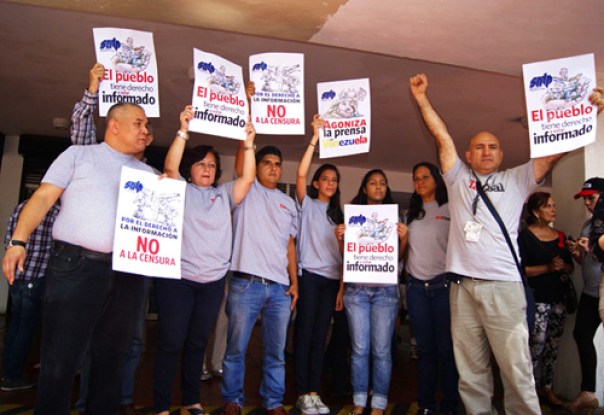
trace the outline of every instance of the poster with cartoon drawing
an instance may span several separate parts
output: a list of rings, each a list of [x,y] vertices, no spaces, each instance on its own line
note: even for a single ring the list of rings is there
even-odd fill
[[[375,284],[398,284],[398,254],[399,242],[397,228],[397,223],[399,219],[398,210],[398,205],[345,205],[344,209],[346,229],[344,237],[344,271],[343,276],[344,282]]]
[[[541,157],[571,151],[594,142],[596,137],[597,117],[597,107],[592,105],[588,99],[596,85],[595,63],[593,53],[577,56],[528,64],[523,65],[524,86],[528,119],[530,142],[530,158]]]
[[[181,279],[180,264],[183,217],[186,182],[166,178],[159,180],[157,175],[123,166],[120,183],[113,252],[113,270],[155,277]]]
[[[99,115],[104,117],[113,104],[125,102],[137,104],[144,108],[147,117],[160,117],[158,86],[158,75],[156,59],[156,55],[152,33],[135,30],[115,28],[93,28],[93,36],[97,61],[105,66],[105,75],[100,85],[99,92]]]
[[[304,55],[297,53],[264,53],[250,56],[249,61],[250,80],[254,82],[256,91],[251,100],[251,108],[252,120],[257,133],[266,134],[289,135],[301,135],[305,134],[304,101]]]
[[[325,128],[320,130],[320,158],[327,158],[351,155],[369,152],[370,146],[371,101],[370,97],[369,78],[355,80],[321,83],[317,84],[317,94],[319,114],[326,120]]]
[[[245,93],[245,87],[241,67],[217,55],[194,49],[193,69],[195,74],[195,78],[192,101],[194,116],[189,125],[190,131],[214,135],[239,140],[245,140],[245,126],[248,120],[249,108]]]

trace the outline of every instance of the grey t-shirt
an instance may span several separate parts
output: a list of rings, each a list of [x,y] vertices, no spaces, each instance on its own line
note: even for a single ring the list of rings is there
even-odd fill
[[[300,216],[300,229],[298,235],[297,246],[299,269],[299,273],[303,269],[311,273],[317,274],[330,279],[339,280],[342,269],[342,255],[340,252],[335,234],[336,225],[327,217],[327,213],[328,203],[322,202],[317,199],[313,199],[309,196],[305,196],[301,205],[296,203]]]
[[[447,252],[447,271],[475,278],[503,281],[520,281],[520,275],[509,248],[499,226],[477,192],[475,179],[470,169],[459,158],[456,163],[443,177],[448,189],[451,224]],[[528,196],[538,185],[535,181],[533,164],[532,160],[527,163],[517,167],[486,176],[478,175],[488,196],[504,222],[516,252],[518,254],[517,238],[519,222],[524,202]],[[479,241],[467,241],[464,228],[468,222],[476,222],[482,225]],[[474,215],[472,206],[478,198],[476,214]]]
[[[449,233],[450,216],[448,203],[446,203],[441,206],[435,201],[422,204],[426,215],[421,219],[415,219],[408,227],[408,256],[406,265],[408,273],[415,278],[422,280],[429,280],[445,272],[446,268],[446,260],[447,244]]]
[[[591,252],[583,252],[582,257],[581,268],[583,283],[582,293],[595,298],[599,298],[599,286],[602,273],[602,265]],[[580,236],[589,238],[589,235],[591,231],[591,219],[588,219],[583,225]]]
[[[61,208],[53,227],[53,238],[99,252],[110,253],[113,248],[117,203],[122,166],[153,172],[152,168],[131,156],[118,152],[104,142],[100,144],[85,146],[71,146],[60,155],[52,164],[41,181],[65,189],[60,198]]]
[[[229,269],[232,249],[232,233],[231,210],[234,205],[233,198],[233,181],[216,187],[200,187],[187,182],[185,203],[181,260],[181,270],[182,278],[196,282],[205,283],[216,281],[224,277]]]
[[[233,211],[233,227],[234,231],[233,252],[231,270],[238,271],[266,278],[284,285],[289,285],[287,249],[290,236],[295,237],[297,232],[297,213],[294,200],[277,189],[270,189],[263,186],[256,179],[246,197]]]

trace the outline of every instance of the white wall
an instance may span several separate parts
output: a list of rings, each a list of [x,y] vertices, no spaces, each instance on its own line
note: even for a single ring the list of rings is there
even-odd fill
[[[23,159],[18,153],[19,136],[6,136],[2,158],[2,163],[0,173],[0,188],[2,192],[0,199],[0,233],[2,240],[0,250],[0,256],[4,256],[5,249],[4,244],[4,238],[7,221],[14,208],[18,203],[19,193],[22,173]],[[0,286],[0,313],[4,313],[6,309],[8,294],[8,285],[3,277]]]

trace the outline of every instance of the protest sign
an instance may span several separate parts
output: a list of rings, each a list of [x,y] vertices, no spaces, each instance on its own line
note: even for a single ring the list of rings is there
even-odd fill
[[[249,60],[250,78],[255,84],[256,91],[251,100],[251,107],[252,119],[256,132],[260,134],[291,135],[301,135],[305,134],[304,109],[304,55],[296,53],[264,53],[250,56]]]
[[[194,49],[194,67],[195,79],[192,102],[194,111],[194,116],[189,125],[190,131],[215,135],[238,140],[246,140],[245,127],[248,119],[249,109],[243,81],[243,75],[241,67],[217,55]]]
[[[399,243],[397,225],[399,220],[398,211],[398,205],[345,205],[344,210],[345,215],[346,231],[344,237],[344,272],[343,276],[344,282],[372,284],[398,284],[398,253]]]
[[[547,156],[573,150],[594,142],[596,137],[597,115],[597,107],[592,105],[588,99],[596,85],[594,54],[588,54],[579,56],[527,64],[523,65],[523,71],[530,140],[530,150],[531,158]]]
[[[320,130],[320,158],[329,158],[369,152],[370,144],[370,131],[371,113],[369,79],[352,80],[317,84],[317,93],[319,113],[326,121],[324,128]]]
[[[159,117],[158,75],[155,50],[152,33],[134,30],[114,28],[93,28],[93,34],[97,61],[105,66],[105,75],[99,87],[99,116],[106,116],[109,108],[115,104],[124,102],[140,105],[145,111],[147,117]]]
[[[180,279],[180,264],[184,203],[186,182],[165,178],[160,181],[156,175],[144,171],[123,167],[120,184],[113,253],[113,270],[158,277]]]

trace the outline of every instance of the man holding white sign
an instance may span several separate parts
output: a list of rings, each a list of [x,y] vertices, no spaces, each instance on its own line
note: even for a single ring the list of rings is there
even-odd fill
[[[92,413],[117,413],[120,401],[120,383],[121,369],[130,349],[135,323],[136,311],[143,298],[143,277],[135,275],[121,275],[117,279],[111,268],[111,261],[118,190],[122,165],[152,172],[151,168],[135,158],[148,144],[147,116],[140,106],[132,104],[117,104],[108,112],[104,144],[85,146],[71,146],[55,160],[44,177],[41,185],[24,208],[13,235],[13,247],[8,249],[3,260],[3,271],[10,284],[13,280],[16,268],[22,269],[26,253],[19,241],[25,241],[53,204],[61,197],[61,209],[53,228],[54,248],[48,272],[46,290],[43,304],[44,310],[39,385],[35,408],[35,414],[69,414],[73,379],[86,349],[90,343],[91,362],[89,395],[85,411]],[[93,217],[95,222],[94,231],[89,224]],[[103,165],[103,175],[95,167]]]
[[[505,413],[520,415],[541,414],[532,371],[531,356],[528,346],[527,303],[518,268],[510,249],[517,251],[517,246],[508,246],[498,223],[478,191],[481,187],[502,217],[502,222],[510,234],[511,244],[516,245],[517,231],[524,200],[539,184],[563,154],[536,158],[523,165],[504,171],[498,171],[503,155],[499,140],[489,132],[480,132],[471,138],[468,149],[465,154],[469,167],[463,164],[445,123],[431,105],[427,96],[428,78],[422,74],[410,78],[410,89],[428,129],[435,139],[441,169],[448,189],[451,220],[446,269],[452,274],[457,283],[451,285],[451,307],[452,329],[455,357],[460,377],[459,390],[468,415],[495,413],[492,403],[493,381],[490,362],[491,349],[499,365],[505,390]]]

